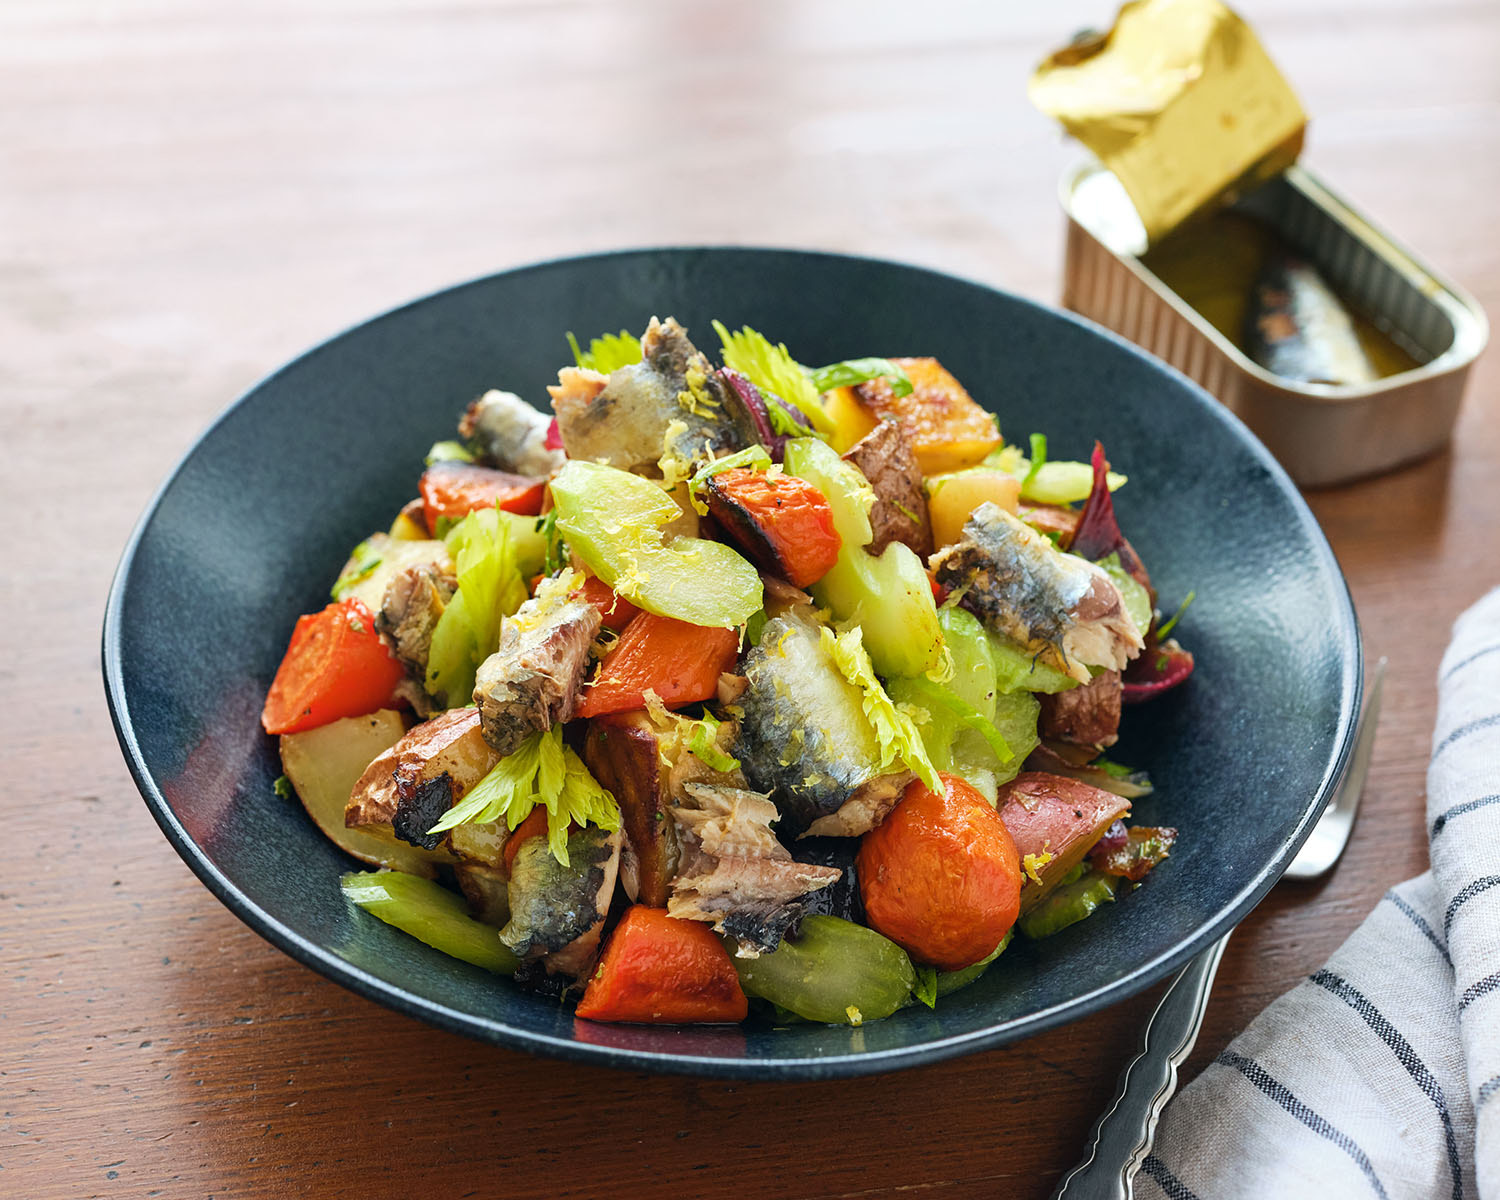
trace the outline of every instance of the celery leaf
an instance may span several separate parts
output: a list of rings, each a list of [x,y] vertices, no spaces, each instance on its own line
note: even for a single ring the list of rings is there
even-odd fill
[[[895,705],[878,679],[858,626],[853,626],[836,635],[825,626],[821,634],[824,645],[844,678],[860,690],[863,711],[876,735],[882,754],[880,766],[884,768],[899,762],[912,771],[932,790],[941,792],[942,784],[912,718]]]

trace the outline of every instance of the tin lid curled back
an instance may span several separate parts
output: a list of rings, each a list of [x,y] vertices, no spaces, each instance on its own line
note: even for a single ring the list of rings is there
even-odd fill
[[[1297,160],[1307,119],[1296,97],[1246,23],[1217,0],[1134,0],[1124,5],[1109,33],[1085,36],[1048,57],[1035,71],[1028,90],[1032,101],[1093,152],[1125,187],[1153,243],[1194,213],[1276,175]]]

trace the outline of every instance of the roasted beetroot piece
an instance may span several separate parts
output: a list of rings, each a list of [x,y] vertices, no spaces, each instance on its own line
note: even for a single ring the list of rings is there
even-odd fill
[[[1143,879],[1153,868],[1167,857],[1177,837],[1177,829],[1168,827],[1124,826],[1122,822],[1117,822],[1090,852],[1088,857],[1092,867],[1102,873],[1122,877],[1134,882]]]
[[[1108,465],[1101,442],[1096,441],[1092,456],[1093,484],[1066,549],[1094,563],[1118,551],[1122,568],[1149,590],[1151,586],[1149,576],[1143,564],[1119,528],[1107,482]]]
[[[1174,638],[1164,643],[1148,645],[1145,651],[1129,664],[1122,677],[1122,701],[1127,704],[1141,703],[1184,683],[1194,670],[1194,656],[1179,645]]]

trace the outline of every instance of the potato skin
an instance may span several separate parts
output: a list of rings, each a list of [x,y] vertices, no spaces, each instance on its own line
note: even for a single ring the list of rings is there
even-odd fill
[[[1122,688],[1120,671],[1104,671],[1092,679],[1089,684],[1060,693],[1041,696],[1040,731],[1043,737],[1102,750],[1116,743],[1121,716]]]
[[[1035,867],[1041,884],[1027,878],[1021,892],[1020,905],[1022,913],[1034,906],[1057,881],[1078,863],[1115,821],[1130,812],[1129,800],[1077,780],[1044,772],[1026,771],[999,789],[998,810],[1022,858],[1051,854],[1050,860]]]
[[[924,560],[933,552],[933,532],[923,485],[923,474],[910,445],[896,420],[882,420],[842,456],[863,473],[875,491],[876,501],[869,515],[874,538],[865,549],[877,556],[892,542],[899,541],[907,545]]]
[[[450,776],[452,799],[455,803],[500,760],[482,737],[477,709],[452,709],[412,728],[398,742],[372,761],[350,791],[344,819],[350,829],[365,825],[388,824],[394,819],[407,791],[444,775]]]

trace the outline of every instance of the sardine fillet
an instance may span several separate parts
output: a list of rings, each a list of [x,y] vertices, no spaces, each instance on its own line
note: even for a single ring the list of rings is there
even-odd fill
[[[1085,684],[1091,679],[1088,666],[1119,670],[1142,649],[1143,640],[1126,613],[1122,597],[1108,575],[1096,565],[1058,550],[1051,541],[990,501],[979,506],[965,524],[961,540],[932,557],[931,564],[940,583],[965,590],[964,602],[994,631],[1035,652],[1044,661]]]
[[[530,599],[515,616],[504,621],[499,648],[478,668],[473,698],[478,707],[483,737],[501,757],[514,751],[531,733],[544,731],[571,718],[589,662],[589,650],[601,627],[601,614],[590,604],[570,599],[532,626],[527,608],[538,603]]]

